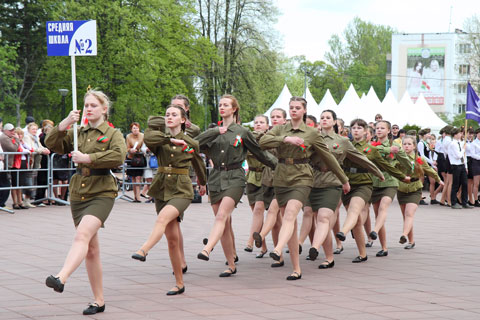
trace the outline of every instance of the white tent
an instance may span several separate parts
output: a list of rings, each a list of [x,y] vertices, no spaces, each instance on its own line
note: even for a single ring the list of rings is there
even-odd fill
[[[381,106],[378,111],[374,114],[379,113],[382,115],[383,119],[390,121],[395,121],[399,116],[401,112],[398,108],[398,102],[394,95],[392,90],[390,88],[381,104]],[[368,122],[375,121],[374,117],[369,119],[364,119]],[[401,124],[397,123],[398,124],[401,126]]]
[[[420,94],[414,106],[415,116],[411,115],[412,120],[412,124],[416,124],[424,128],[429,128],[433,131],[440,131],[440,129],[447,125],[431,108],[422,94]]]
[[[415,115],[416,115],[416,107],[411,99],[407,89],[397,106],[398,111],[395,117],[390,119],[385,119],[390,121],[392,125],[395,124],[399,125],[401,128],[407,124],[417,124],[418,120]]]
[[[285,84],[280,94],[277,98],[273,104],[273,105],[263,114],[270,118],[270,114],[272,110],[276,108],[280,108],[286,111],[288,118],[289,110],[289,102],[292,95],[289,90],[286,84]],[[253,126],[254,121],[253,120],[247,123],[242,123],[244,124],[242,125],[254,127]]]
[[[372,86],[371,86],[367,94],[363,100],[362,99],[363,105],[363,111],[364,117],[363,119],[368,122],[373,121],[374,121],[374,118],[377,113],[381,113],[382,108],[382,104]]]
[[[308,87],[306,89],[306,93],[304,96],[307,101],[307,114],[315,116],[317,119],[318,121],[320,114],[321,110],[319,109],[318,105],[315,100],[310,91]]]
[[[337,117],[344,120],[347,126],[352,120],[363,116],[362,108],[362,104],[359,97],[352,84],[351,84],[340,103],[338,104],[337,113]]]
[[[338,108],[337,104],[334,99],[329,89],[328,88],[323,98],[319,104],[318,106],[321,113],[324,110],[329,109],[335,111],[337,114],[338,112]]]

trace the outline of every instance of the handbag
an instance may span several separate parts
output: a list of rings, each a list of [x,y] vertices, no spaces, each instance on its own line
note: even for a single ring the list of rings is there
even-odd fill
[[[146,165],[146,160],[143,154],[139,152],[134,154],[131,160],[131,166],[134,167],[145,167]]]
[[[156,156],[155,155],[151,155],[153,156],[150,156],[149,163],[149,167],[152,168],[158,168],[158,161]]]

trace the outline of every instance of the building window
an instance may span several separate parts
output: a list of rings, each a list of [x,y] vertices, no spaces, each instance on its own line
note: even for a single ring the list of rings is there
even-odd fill
[[[471,44],[459,44],[459,45],[458,49],[460,54],[467,54],[471,53]]]
[[[460,94],[465,94],[467,91],[467,85],[465,84],[457,84],[457,93]]]
[[[459,113],[464,113],[466,109],[465,110],[466,105],[464,104],[458,104],[458,113],[461,114]]]
[[[470,65],[468,64],[462,64],[458,66],[458,71],[459,75],[469,75],[470,73]]]

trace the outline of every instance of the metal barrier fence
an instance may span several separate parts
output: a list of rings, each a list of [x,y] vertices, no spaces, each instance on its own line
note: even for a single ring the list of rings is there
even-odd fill
[[[47,157],[47,168],[30,168],[22,169],[8,168],[9,158],[18,155],[25,155],[29,164],[33,156],[38,155],[38,153],[16,152],[0,152],[0,156],[4,156],[4,170],[0,170],[0,174],[16,175],[16,186],[0,187],[0,191],[11,190],[19,190],[46,189],[46,196],[39,199],[32,200],[31,204],[38,204],[44,201],[54,201],[66,205],[70,205],[69,201],[59,198],[55,195],[54,188],[68,188],[70,184],[55,184],[54,173],[58,171],[69,171],[68,183],[71,177],[75,173],[76,169],[73,162],[69,161],[69,167],[55,167],[54,162],[54,158],[57,154],[53,153]],[[127,159],[121,167],[121,177],[112,172],[112,174],[116,179],[118,185],[119,193],[115,200],[122,199],[133,203],[133,198],[125,193],[131,189],[136,185],[142,186],[151,184],[151,182],[134,182],[129,179],[127,172],[128,169],[149,170],[155,171],[155,168],[145,167],[134,167],[130,166],[130,160]],[[46,184],[31,183],[31,185],[20,185],[20,173],[26,173],[34,175],[38,175],[39,172],[47,172],[47,180]],[[0,210],[12,213],[14,211],[1,206]],[[192,182],[193,186],[197,186],[197,182]],[[207,168],[207,173],[213,168]]]

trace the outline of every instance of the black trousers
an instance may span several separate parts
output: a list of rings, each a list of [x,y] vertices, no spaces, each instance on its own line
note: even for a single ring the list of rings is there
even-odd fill
[[[10,176],[8,172],[2,171],[4,172],[0,172],[0,187],[11,187],[11,183]],[[0,193],[0,207],[5,207],[6,202],[8,199],[10,194],[10,190],[1,190]]]
[[[468,181],[466,169],[464,165],[451,165],[453,178],[451,193],[451,203],[453,207],[457,202],[457,193],[461,185],[462,194],[461,195],[462,205],[466,205],[468,201]]]

